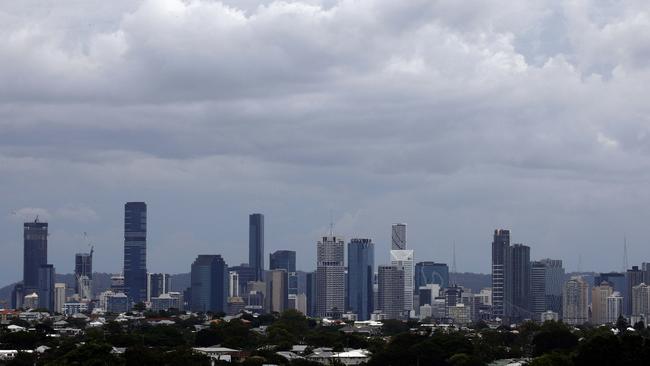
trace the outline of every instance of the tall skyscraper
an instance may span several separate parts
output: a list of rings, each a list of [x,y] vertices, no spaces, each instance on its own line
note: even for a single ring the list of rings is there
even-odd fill
[[[509,310],[512,299],[512,292],[508,282],[511,279],[507,276],[508,268],[507,263],[509,262],[510,254],[510,230],[496,229],[494,233],[492,245],[492,308],[493,316],[503,319],[510,314]]]
[[[531,318],[530,307],[530,282],[531,276],[530,253],[530,247],[522,244],[514,244],[510,249],[511,253],[510,272],[512,275],[512,283],[513,303],[511,317],[515,320],[519,321],[524,319]]]
[[[274,269],[267,272],[267,276],[266,283],[267,287],[266,294],[267,308],[269,312],[276,312],[281,313],[288,309],[288,300],[289,296],[288,287],[288,272],[284,269]]]
[[[404,306],[404,310],[409,311],[413,310],[414,286],[414,254],[413,250],[390,250],[391,264],[393,266],[397,266],[403,270],[404,274],[404,297],[403,302]]]
[[[565,273],[564,269],[562,265],[562,260],[559,260],[546,258],[539,261],[541,263],[545,265],[545,284],[546,310],[550,310],[558,314],[562,314],[562,297]]]
[[[345,309],[345,276],[344,253],[344,242],[341,237],[337,237],[330,233],[330,235],[324,237],[317,244],[316,294],[316,315],[320,317],[336,317],[343,313]]]
[[[628,315],[626,309],[627,309],[627,305],[631,298],[631,293],[628,292],[626,277],[625,273],[619,272],[610,272],[606,273],[601,273],[595,276],[594,279],[593,286],[598,286],[600,283],[605,282],[609,283],[613,288],[613,290],[619,292],[619,294],[622,298],[623,303],[622,308],[622,312],[624,315]]]
[[[40,266],[39,271],[39,288],[37,292],[39,300],[39,307],[47,309],[50,312],[55,312],[55,299],[54,295],[55,285],[55,270],[53,264],[45,264]]]
[[[436,284],[443,288],[449,287],[449,269],[447,264],[428,261],[420,262],[415,264],[415,281],[414,286],[416,290],[428,284]]]
[[[240,296],[239,275],[236,271],[229,270],[229,297],[238,297]]]
[[[229,270],[237,273],[238,279],[239,290],[238,291],[240,296],[244,295],[248,293],[248,283],[255,281],[256,273],[255,268],[251,267],[247,264],[242,264],[238,266],[229,267]]]
[[[37,218],[34,222],[28,222],[24,223],[24,245],[23,288],[24,294],[30,294],[38,291],[40,287],[39,282],[39,270],[42,266],[47,264],[48,258],[48,223],[39,222]]]
[[[348,274],[347,278],[348,300],[348,307],[350,311],[357,314],[358,320],[369,320],[371,315],[374,310],[373,295],[374,255],[374,244],[371,239],[352,239],[348,244]]]
[[[392,243],[391,250],[407,250],[407,229],[406,231],[407,225],[404,223],[397,223],[392,225]]]
[[[650,315],[650,286],[643,283],[633,286],[631,291],[632,297],[631,305],[632,305],[631,315],[630,319],[632,324],[634,324],[640,321],[647,323]]]
[[[316,316],[316,305],[317,301],[316,288],[316,282],[317,272],[308,272],[306,275],[306,289],[305,289],[307,313],[305,315],[312,317]]]
[[[296,295],[298,294],[298,277],[296,271],[296,252],[287,250],[279,250],[269,255],[269,270],[279,269],[283,269],[287,272],[289,289],[288,287],[289,294]]]
[[[249,263],[250,267],[254,268],[255,276],[255,281],[263,281],[264,277],[264,214],[254,213],[249,216]]]
[[[79,253],[75,254],[75,293],[79,295],[80,298],[86,299],[90,299],[93,297],[92,282],[92,259],[93,253],[91,249],[91,253]]]
[[[541,314],[546,311],[546,266],[543,262],[535,261],[531,263],[531,278],[530,307],[532,315],[532,319],[536,321],[541,321]]]
[[[570,280],[565,283],[563,294],[563,321],[568,324],[573,325],[580,325],[586,323],[588,320],[588,290],[589,286],[585,280],[579,276],[573,276]]]
[[[606,323],[615,324],[620,316],[623,314],[623,299],[619,291],[614,291],[607,299],[607,318]]]
[[[613,287],[606,282],[602,282],[601,284],[592,288],[592,297],[591,295],[592,303],[592,318],[591,323],[595,325],[604,324],[608,322],[607,305],[608,298],[613,294]]]
[[[209,311],[216,312],[225,312],[226,310],[228,291],[228,268],[223,258],[219,255],[199,255],[193,263],[191,267],[191,310],[195,312],[205,312]]]
[[[147,207],[145,202],[127,202],[125,205],[124,228],[124,277],[126,293],[130,300],[135,303],[146,301],[147,291],[147,266],[146,257],[147,247],[146,243],[147,231]]]
[[[638,285],[644,282],[644,271],[637,266],[633,266],[632,269],[627,269],[625,276],[626,278],[627,294],[630,294],[630,298],[633,298],[632,291],[633,287]],[[631,300],[626,302],[627,307],[626,312],[627,315],[633,315],[633,305]]]
[[[66,284],[64,283],[55,283],[54,288],[54,312],[58,313],[63,314],[63,308],[64,304],[66,301]]]
[[[378,309],[389,319],[402,319],[404,312],[404,282],[404,271],[401,266],[390,265],[392,266],[380,265],[378,268]]]

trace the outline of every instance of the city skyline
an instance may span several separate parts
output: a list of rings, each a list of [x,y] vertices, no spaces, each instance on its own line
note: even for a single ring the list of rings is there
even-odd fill
[[[0,72],[0,247],[0,283],[19,280],[21,231],[17,226],[36,217],[51,223],[49,261],[59,270],[70,268],[70,252],[86,251],[85,231],[104,261],[94,263],[95,271],[108,272],[118,268],[122,227],[118,202],[145,201],[151,206],[148,261],[163,272],[182,272],[193,259],[189,252],[220,252],[234,263],[246,262],[246,214],[266,213],[265,253],[279,249],[300,251],[326,232],[331,216],[339,236],[372,238],[377,246],[377,263],[386,263],[384,248],[390,244],[390,224],[403,221],[409,224],[408,245],[424,258],[452,264],[452,244],[457,243],[457,270],[490,273],[484,234],[496,228],[513,229],[513,239],[531,247],[534,258],[562,258],[567,269],[620,270],[623,266],[623,237],[627,237],[629,258],[650,258],[650,219],[648,106],[645,90],[650,83],[646,42],[635,35],[648,34],[647,3],[641,1],[587,0],[575,2],[556,0],[511,3],[482,1],[477,4],[445,1],[396,2],[373,0],[226,1],[191,0],[84,1],[72,7],[53,0],[4,1],[2,37],[12,42],[0,52],[7,65]],[[312,269],[311,254],[298,255],[298,268]],[[167,254],[179,248],[192,248],[173,257]]]

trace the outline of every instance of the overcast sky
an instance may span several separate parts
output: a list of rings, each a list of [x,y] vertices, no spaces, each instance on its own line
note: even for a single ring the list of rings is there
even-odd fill
[[[408,222],[408,243],[417,260],[450,261],[455,240],[458,271],[489,272],[491,233],[496,228],[511,228],[513,241],[531,245],[531,258],[563,258],[568,269],[620,270],[623,264],[623,236],[627,235],[630,266],[650,259],[650,9],[647,0],[471,0],[281,1],[79,0],[23,0],[1,2],[0,21],[0,285],[22,278],[22,222],[37,215],[50,223],[49,258],[60,274],[73,271],[73,253],[85,250],[83,231],[96,246],[95,271],[120,272],[122,263],[124,201],[147,201],[149,212],[148,270],[186,273],[197,254],[223,254],[231,266],[247,261],[248,213],[261,212],[266,216],[266,252],[281,249],[298,250],[299,269],[314,268],[316,241],[328,229],[331,211],[337,233],[346,237],[371,237],[376,243],[376,265],[388,261],[391,222]]]

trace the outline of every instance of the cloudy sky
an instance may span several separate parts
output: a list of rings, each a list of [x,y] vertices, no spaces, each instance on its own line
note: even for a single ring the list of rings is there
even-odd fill
[[[551,257],[564,259],[567,269],[621,270],[623,237],[628,237],[630,265],[650,260],[650,11],[647,0],[469,0],[322,0],[284,1],[132,0],[2,1],[0,22],[0,285],[22,278],[22,221],[38,216],[50,222],[49,256],[59,273],[72,272],[74,252],[86,250],[83,231],[96,246],[96,271],[121,271],[123,203],[134,199],[149,203],[149,270],[186,273],[196,254],[222,253],[230,265],[247,261],[248,213],[261,212],[266,215],[266,250],[297,249],[300,269],[312,269],[315,264],[315,242],[328,228],[331,213],[337,234],[372,238],[377,244],[377,263],[387,262],[391,222],[409,223],[408,242],[418,260],[450,261],[455,240],[458,271],[488,272],[492,229],[510,227],[514,241],[531,245],[533,258]]]

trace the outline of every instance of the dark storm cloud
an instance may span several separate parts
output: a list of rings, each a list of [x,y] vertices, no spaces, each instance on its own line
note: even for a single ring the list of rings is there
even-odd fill
[[[146,200],[150,206],[151,253],[149,268],[173,272],[186,271],[196,253],[223,253],[232,265],[247,259],[238,248],[247,241],[246,214],[256,211],[266,212],[269,249],[298,249],[301,268],[312,268],[314,240],[326,229],[331,210],[337,219],[337,230],[346,236],[371,236],[385,252],[392,222],[407,221],[416,259],[449,260],[453,240],[459,247],[459,270],[488,271],[490,232],[496,227],[512,227],[515,240],[531,244],[534,257],[548,256],[564,258],[571,269],[582,252],[583,268],[620,269],[606,253],[617,252],[625,232],[635,258],[649,257],[648,242],[650,122],[646,85],[650,85],[649,49],[650,15],[645,1],[470,1],[200,1],[143,1],[13,2],[0,6],[0,61],[0,190],[6,215],[1,224],[0,246],[14,255],[3,256],[0,277],[7,282],[19,277],[21,221],[39,214],[52,223],[51,254],[59,272],[71,271],[71,254],[84,248],[81,232],[89,232],[103,258],[98,270],[119,271],[121,258],[121,211],[124,200]],[[176,248],[192,248],[170,257]]]

